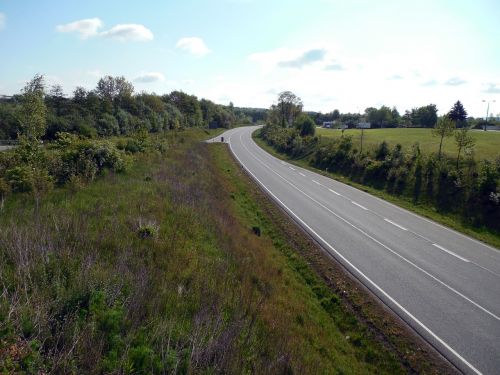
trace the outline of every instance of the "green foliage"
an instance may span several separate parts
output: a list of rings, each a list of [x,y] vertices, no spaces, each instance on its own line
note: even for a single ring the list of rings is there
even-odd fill
[[[47,109],[44,100],[44,91],[45,87],[44,78],[42,75],[35,75],[35,77],[24,87],[23,92],[21,105],[20,118],[21,132],[28,142],[37,142],[45,134],[46,128],[46,119]]]
[[[306,114],[302,114],[297,117],[297,118],[294,123],[294,127],[298,130],[301,137],[310,136],[314,136],[315,134],[316,126],[313,120]]]
[[[118,122],[114,116],[110,114],[106,113],[103,116],[97,120],[97,133],[101,136],[109,136],[118,135],[120,131],[120,128]]]
[[[399,122],[400,116],[395,107],[391,110],[388,106],[383,106],[379,109],[369,107],[365,111],[366,120],[371,123],[372,127],[377,128],[394,127],[398,126]]]
[[[456,166],[459,170],[459,166],[461,153],[463,151],[465,154],[470,156],[472,154],[475,143],[474,139],[469,133],[469,127],[465,126],[455,132],[455,141],[458,150],[457,157]]]
[[[137,235],[142,239],[155,238],[158,234],[158,225],[152,222],[149,222],[145,223],[139,223],[139,225],[137,229]]]
[[[6,171],[6,176],[5,178],[10,186],[13,192],[28,192],[32,191],[33,186],[32,175],[32,169],[27,166],[18,166],[13,168]]]
[[[463,126],[467,118],[467,112],[460,101],[457,101],[450,110],[446,116],[456,123],[456,127]]]
[[[269,111],[267,119],[267,123],[273,125],[278,125],[282,127],[292,127],[297,117],[301,114],[303,106],[301,99],[290,91],[285,91],[278,94],[277,105],[272,105]]]
[[[444,137],[448,137],[452,136],[455,130],[455,123],[452,122],[447,116],[440,118],[435,127],[433,130],[433,135],[440,138],[440,141],[438,154],[438,158],[441,158],[442,152],[442,146]]]

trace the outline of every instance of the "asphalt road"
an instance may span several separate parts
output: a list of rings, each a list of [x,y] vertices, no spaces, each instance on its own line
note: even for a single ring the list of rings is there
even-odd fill
[[[431,221],[347,185],[277,159],[259,147],[250,136],[257,127],[244,127],[229,130],[223,134],[237,160],[267,193],[300,225],[367,287],[464,373],[479,374],[500,374],[500,251]],[[219,136],[212,141],[220,141]]]

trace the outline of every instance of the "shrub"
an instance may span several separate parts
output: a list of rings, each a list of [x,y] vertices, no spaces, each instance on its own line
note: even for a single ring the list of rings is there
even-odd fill
[[[84,180],[91,181],[106,168],[118,172],[124,171],[125,167],[125,162],[120,152],[112,143],[105,141],[77,140],[73,139],[69,146],[60,151],[57,157],[53,158],[51,162],[51,172],[54,176],[59,184],[63,184],[70,180],[71,176],[79,176]]]
[[[158,235],[158,227],[155,223],[151,222],[145,223],[139,222],[139,224],[137,230],[137,234],[141,239],[154,238]]]
[[[7,169],[6,176],[7,180],[13,192],[28,192],[32,191],[33,187],[32,178],[32,171],[27,165],[21,165],[8,170]]]
[[[389,150],[387,142],[383,141],[383,142],[379,144],[379,145],[375,151],[375,156],[376,160],[385,160],[385,159],[389,154]]]
[[[100,136],[107,136],[118,135],[120,131],[119,125],[118,122],[115,117],[107,113],[105,113],[97,122],[97,131]]]

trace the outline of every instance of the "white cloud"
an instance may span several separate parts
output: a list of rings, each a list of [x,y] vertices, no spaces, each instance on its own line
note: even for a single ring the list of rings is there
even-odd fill
[[[483,90],[481,90],[485,93],[496,94],[500,94],[500,85],[499,85],[495,83],[488,83],[486,88]]]
[[[139,24],[119,24],[114,26],[109,30],[100,33],[99,35],[105,38],[109,38],[118,40],[123,42],[126,41],[148,41],[153,40],[154,36],[152,32],[147,28],[143,25]]]
[[[449,79],[445,82],[445,85],[452,86],[458,86],[466,83],[467,82],[459,77],[453,77]]]
[[[198,37],[184,37],[177,42],[176,47],[177,48],[184,50],[198,57],[201,57],[211,52],[209,48],[207,47],[202,39]]]
[[[103,22],[98,18],[92,18],[88,19],[84,19],[61,25],[56,26],[57,32],[70,33],[74,32],[80,34],[81,39],[86,39],[92,37],[100,37],[113,39],[121,41],[148,41],[153,39],[154,37],[153,33],[143,25],[139,24],[119,24],[114,26],[108,30],[100,32],[99,31],[103,26]]]
[[[0,12],[0,30],[4,29],[6,24],[6,18],[5,14]]]
[[[388,80],[401,80],[405,78],[402,75],[396,74],[394,75],[393,75],[389,77],[388,76]]]
[[[429,80],[421,84],[421,86],[428,87],[435,86],[439,83],[436,80],[432,79],[430,80]]]
[[[56,31],[64,33],[69,33],[74,32],[80,34],[81,39],[86,39],[98,35],[98,31],[103,25],[102,21],[98,18],[91,18],[89,19],[84,19],[69,23],[61,25],[56,26]]]
[[[144,83],[148,83],[164,81],[165,79],[164,75],[162,73],[158,72],[147,72],[140,75],[134,79],[135,82]]]
[[[254,53],[248,56],[249,60],[258,64],[266,74],[276,69],[283,68],[308,69],[309,70],[317,68],[324,70],[335,71],[340,71],[346,69],[334,58],[334,54],[331,48],[331,44],[316,44],[307,48],[295,49],[284,47],[269,51]]]
[[[327,52],[325,49],[318,48],[316,49],[311,49],[304,52],[299,56],[291,60],[281,61],[278,64],[278,66],[286,68],[295,68],[299,69],[305,66],[310,65],[317,62],[323,61]]]

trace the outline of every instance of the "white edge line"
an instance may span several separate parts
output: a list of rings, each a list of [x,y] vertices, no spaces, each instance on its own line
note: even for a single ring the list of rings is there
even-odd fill
[[[298,173],[302,176],[305,177],[307,176],[301,172]]]
[[[294,168],[290,166],[289,167],[290,169],[295,171],[295,168]]]
[[[315,180],[313,180],[311,181],[318,185],[322,185],[322,184]]]
[[[401,229],[401,230],[408,231],[408,229],[390,220],[386,218],[384,218],[385,221]]]
[[[469,263],[470,261],[467,259],[445,248],[439,245],[440,244],[433,243],[432,245],[437,248],[459,259],[465,262]]]
[[[298,221],[336,254],[353,269],[358,273],[383,295],[416,323],[430,335],[478,375],[482,375],[482,373],[478,370],[457,352],[438,336],[419,320],[414,316],[393,298],[379,286],[355,266],[331,245],[319,235],[301,219],[289,208],[273,193],[253,174],[234,152],[230,144],[231,151],[236,158],[247,171],[269,194],[289,212],[291,213],[294,218]]]

